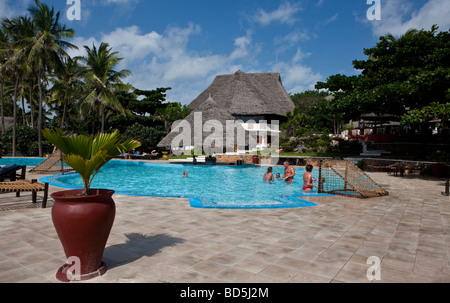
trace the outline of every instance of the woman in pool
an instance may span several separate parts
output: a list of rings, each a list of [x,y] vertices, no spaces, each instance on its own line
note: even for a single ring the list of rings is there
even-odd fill
[[[303,176],[304,185],[303,186],[303,191],[307,192],[311,192],[315,186],[317,189],[318,187],[312,183],[318,180],[313,180],[316,179],[312,177],[311,173],[313,169],[313,166],[309,164],[307,165],[306,166],[306,171]]]
[[[266,182],[274,182],[274,177],[272,171],[273,170],[272,167],[269,167],[263,178],[263,181]]]

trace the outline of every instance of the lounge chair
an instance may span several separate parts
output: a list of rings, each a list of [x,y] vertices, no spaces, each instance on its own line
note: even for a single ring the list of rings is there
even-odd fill
[[[14,164],[13,165],[9,165],[1,167],[0,170],[0,182],[4,182],[6,178],[10,180],[10,181],[23,180],[25,179],[26,171],[26,166],[21,166]],[[20,174],[16,173],[21,170]]]
[[[37,182],[37,180],[28,181],[26,180],[18,180],[20,181],[4,182],[0,182],[0,193],[7,193],[16,192],[16,197],[20,197],[20,192],[32,192],[32,202],[33,204],[37,203],[37,192],[42,191],[44,192],[42,203],[42,208],[46,208],[47,204],[49,183],[42,184]]]

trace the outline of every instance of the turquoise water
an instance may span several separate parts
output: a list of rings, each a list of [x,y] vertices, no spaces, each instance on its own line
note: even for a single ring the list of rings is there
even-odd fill
[[[269,184],[262,181],[263,176],[267,169],[263,167],[247,166],[216,166],[168,164],[160,164],[114,160],[103,167],[94,180],[91,188],[106,188],[115,190],[117,194],[159,197],[178,197],[189,198],[192,207],[211,208],[283,208],[315,206],[316,204],[299,199],[297,197],[314,196],[318,193],[303,193],[301,179],[305,169],[296,169],[297,178],[293,183],[287,184],[283,181],[277,181]],[[64,175],[53,176],[40,180],[57,186],[69,189],[77,189],[82,188],[82,181],[78,174],[71,173]],[[283,175],[283,167],[274,167],[274,176],[278,172]],[[188,171],[188,178],[182,177],[184,171]]]
[[[33,167],[39,165],[43,160],[44,162],[44,158],[0,158],[0,166],[10,165],[12,164],[16,164],[21,166],[25,165],[31,167]]]

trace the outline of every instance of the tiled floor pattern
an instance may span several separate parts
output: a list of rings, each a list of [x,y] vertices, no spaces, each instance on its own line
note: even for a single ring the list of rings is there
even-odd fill
[[[396,177],[381,173],[371,173],[372,178],[391,192],[388,197],[363,200],[335,196],[309,198],[319,206],[309,208],[256,210],[220,210],[191,208],[186,199],[115,196],[117,215],[104,255],[104,260],[110,268],[105,275],[89,281],[89,283],[130,282],[286,282],[294,283],[309,282],[327,283],[332,282],[381,283],[396,282],[450,282],[450,197],[443,196],[444,182],[440,180],[415,176]],[[66,260],[51,220],[51,209],[30,208],[22,209],[0,211],[0,282],[57,282],[55,272]],[[377,264],[368,262],[370,256],[380,261],[380,280],[369,281],[367,275],[371,266]],[[30,203],[32,197],[15,198],[15,194],[1,194],[0,202]]]

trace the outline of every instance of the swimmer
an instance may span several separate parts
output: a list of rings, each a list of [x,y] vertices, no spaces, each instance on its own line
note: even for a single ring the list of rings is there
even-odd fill
[[[288,161],[285,161],[284,164],[285,169],[284,174],[281,178],[285,180],[285,182],[290,183],[292,183],[294,180],[295,173],[295,169],[290,165]]]
[[[304,185],[303,186],[303,191],[307,192],[311,192],[315,186],[317,189],[318,187],[312,183],[318,180],[312,177],[311,173],[313,169],[313,166],[309,164],[307,165],[306,166],[306,171],[303,176]]]
[[[269,167],[263,178],[263,181],[266,182],[274,182],[274,177],[272,171],[273,170],[272,167]]]

